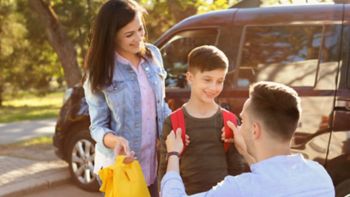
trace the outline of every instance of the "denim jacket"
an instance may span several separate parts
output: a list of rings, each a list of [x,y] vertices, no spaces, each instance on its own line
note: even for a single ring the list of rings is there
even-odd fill
[[[131,150],[135,151],[137,157],[140,153],[140,151],[142,137],[141,100],[140,87],[138,83],[137,76],[131,65],[121,63],[116,61],[115,66],[112,84],[99,92],[92,92],[90,86],[89,80],[85,80],[84,87],[85,96],[89,107],[90,121],[91,119],[90,132],[92,137],[96,142],[96,148],[108,157],[113,157],[113,150],[104,145],[103,139],[106,134],[111,132],[118,136],[121,136],[127,139]],[[164,70],[161,55],[157,47],[147,43],[146,46],[152,53],[153,58],[147,60],[141,64],[144,70],[152,88],[156,99],[156,116],[158,137],[161,135],[163,122],[171,111],[165,101],[165,85],[166,71]]]

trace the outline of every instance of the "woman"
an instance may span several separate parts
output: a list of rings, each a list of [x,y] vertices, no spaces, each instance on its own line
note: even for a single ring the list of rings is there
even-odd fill
[[[135,155],[140,163],[148,186],[152,196],[157,196],[156,171],[157,166],[156,151],[156,141],[162,130],[163,119],[171,112],[164,100],[165,92],[164,82],[166,75],[159,50],[153,45],[144,43],[145,33],[142,15],[146,11],[132,0],[110,0],[103,5],[98,14],[93,28],[91,44],[87,56],[85,69],[87,75],[84,84],[84,90],[89,109],[91,123],[90,128],[92,138],[96,141],[94,173],[97,173],[99,169],[114,163],[115,154],[125,154],[132,160]]]

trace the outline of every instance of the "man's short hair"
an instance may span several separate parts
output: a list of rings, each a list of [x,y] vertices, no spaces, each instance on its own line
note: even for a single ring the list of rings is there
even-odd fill
[[[200,72],[216,70],[217,69],[227,69],[228,67],[228,59],[224,53],[221,50],[214,46],[210,45],[203,45],[192,49],[188,55],[188,62],[189,66],[188,71],[192,72],[195,70],[199,70]]]
[[[293,89],[285,85],[279,83],[262,81],[257,83],[250,87],[250,104],[248,110],[253,116],[261,121],[264,127],[271,136],[281,140],[282,141],[287,141],[291,139],[297,127],[299,119],[301,114],[300,99],[296,91]]]

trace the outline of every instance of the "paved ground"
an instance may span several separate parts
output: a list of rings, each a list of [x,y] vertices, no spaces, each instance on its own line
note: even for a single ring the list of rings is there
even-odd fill
[[[4,197],[13,196],[22,196],[29,193],[52,187],[56,185],[69,181],[70,178],[68,170],[67,164],[56,156],[52,144],[46,144],[33,146],[11,148],[11,146],[4,146],[9,148],[2,148],[0,151],[0,196]],[[51,120],[29,121],[19,122],[7,124],[0,124],[0,145],[8,144],[35,137],[44,136],[53,136],[54,130],[55,120],[49,119]]]
[[[41,136],[53,136],[56,120],[54,119],[45,119],[47,120],[25,121],[17,122],[5,124],[4,123],[0,123],[0,144],[9,144],[23,140]]]
[[[103,196],[102,193],[96,192],[88,192],[83,190],[76,186],[70,181],[66,182],[68,183],[58,185],[53,187],[36,192],[34,192],[20,197],[75,197],[79,196],[84,197],[101,197]]]

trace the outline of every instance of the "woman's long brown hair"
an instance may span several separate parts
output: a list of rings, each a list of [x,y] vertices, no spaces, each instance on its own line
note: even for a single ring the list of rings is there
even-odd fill
[[[92,31],[92,38],[85,62],[84,69],[85,67],[84,81],[88,78],[93,92],[101,90],[105,87],[110,85],[112,82],[114,70],[115,58],[115,38],[118,31],[132,21],[137,13],[143,14],[147,12],[138,4],[132,0],[108,0],[101,8],[95,20]],[[152,56],[149,50],[145,46],[139,54],[143,58]]]

